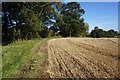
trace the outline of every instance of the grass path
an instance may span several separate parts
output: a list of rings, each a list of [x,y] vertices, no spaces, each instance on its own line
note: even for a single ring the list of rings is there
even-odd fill
[[[45,60],[43,59],[47,56],[43,53],[40,53],[42,54],[38,56],[38,54],[36,53],[39,53],[34,51],[36,51],[35,49],[37,49],[37,45],[38,45],[42,42],[46,40],[50,39],[52,38],[40,38],[42,39],[38,39],[32,40],[24,41],[16,43],[8,44],[10,45],[4,46],[2,48],[2,78],[6,78],[21,77],[26,77],[30,78],[30,77],[34,78],[35,77],[34,73],[37,74],[37,70],[41,67],[37,67],[41,64],[42,64],[42,59]],[[37,50],[37,52],[38,51],[40,50]]]

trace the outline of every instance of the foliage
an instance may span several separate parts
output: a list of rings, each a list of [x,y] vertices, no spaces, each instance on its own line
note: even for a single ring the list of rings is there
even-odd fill
[[[56,13],[55,17],[56,21],[54,26],[53,26],[50,28],[56,32],[57,31],[61,32],[60,33],[63,37],[72,36],[78,36],[87,31],[86,30],[84,23],[84,19],[80,17],[85,13],[84,9],[81,8],[79,3],[75,2],[71,2],[66,4],[60,4],[59,2],[59,5],[56,5],[56,10],[55,14]]]
[[[58,3],[54,2],[55,3],[49,2],[28,2],[30,3],[26,2],[19,3],[11,2],[13,3],[7,2],[3,2],[2,4],[3,10],[2,10],[4,14],[2,23],[3,29],[3,44],[13,42],[17,40],[26,40],[35,38],[53,36],[60,33],[61,35],[65,37],[70,36],[77,36],[84,35],[88,29],[89,26],[86,27],[84,21],[84,19],[80,17],[85,13],[84,9],[81,8],[79,3],[75,2],[70,2],[66,4],[59,2]],[[50,26],[50,29],[48,29],[48,26]],[[51,29],[52,31],[52,32],[50,31]],[[21,8],[18,8],[19,7]]]
[[[3,44],[7,44],[13,42],[14,42],[17,40],[28,40],[38,38],[44,37],[43,38],[50,36],[60,35],[64,37],[76,37],[83,36],[81,37],[89,36],[89,35],[88,31],[89,27],[88,23],[85,23],[83,18],[82,17],[85,13],[84,9],[81,8],[80,3],[74,2],[65,3],[57,2],[17,2],[19,3],[11,2],[3,2],[2,5],[3,8],[2,9],[3,16],[2,17],[2,42]],[[116,32],[112,30],[106,32],[101,29],[97,29],[96,27],[96,29],[92,31],[90,36],[93,37],[112,37],[117,36],[117,32]]]
[[[118,37],[118,32],[113,30],[113,29],[106,31],[102,30],[104,29],[99,29],[97,26],[94,28],[95,29],[91,31],[90,36],[94,38],[109,37],[107,38]]]
[[[3,2],[2,4],[3,10],[2,10],[4,14],[3,13],[2,21],[2,25],[3,29],[2,33],[3,39],[3,44],[12,42],[20,39],[22,40],[26,39],[24,40],[35,38],[37,38],[42,37],[38,34],[44,31],[44,27],[46,27],[46,25],[50,24],[50,19],[49,21],[50,17],[52,20],[52,13],[51,15],[50,11],[52,8],[52,4],[54,3],[47,2],[43,2],[39,3],[33,2],[28,3],[28,2],[17,3],[13,2]],[[44,36],[44,34],[41,35]],[[18,8],[19,7],[21,8]]]

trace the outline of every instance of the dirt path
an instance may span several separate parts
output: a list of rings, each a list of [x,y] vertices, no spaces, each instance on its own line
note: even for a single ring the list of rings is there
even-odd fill
[[[72,77],[79,78],[115,78],[119,76],[118,67],[118,39],[102,38],[98,39],[88,38],[61,38],[59,39],[53,39],[48,41],[47,49],[48,55],[48,62],[49,60],[48,68],[47,72],[49,73],[51,78],[74,78]]]

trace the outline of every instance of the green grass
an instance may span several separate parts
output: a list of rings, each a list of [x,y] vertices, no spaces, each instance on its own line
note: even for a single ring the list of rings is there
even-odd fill
[[[2,79],[2,53],[1,55],[2,51],[2,45],[0,43],[0,80]]]
[[[31,51],[35,51],[33,50],[36,49],[36,46],[43,41],[54,38],[58,38],[56,37],[51,37],[53,38],[49,37],[51,38],[44,38],[32,40],[24,41],[16,43],[13,43],[2,47],[2,78],[13,78],[13,75],[19,72],[20,70],[18,69],[22,66],[26,65],[28,67],[33,63],[35,62],[35,63],[40,64],[40,60],[39,63],[37,63],[38,60],[45,58],[45,54],[43,53],[42,52],[40,56],[37,56],[39,55]],[[29,72],[26,72],[24,75],[28,76],[28,74],[30,78],[30,76],[32,77]],[[32,63],[31,61],[33,58],[34,60]],[[34,72],[36,71],[32,68]],[[34,61],[36,60],[36,62]]]

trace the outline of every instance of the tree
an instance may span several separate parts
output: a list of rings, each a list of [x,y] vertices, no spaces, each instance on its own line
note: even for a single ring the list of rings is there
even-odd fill
[[[47,2],[40,2],[42,3],[31,2],[33,3],[29,2],[30,3],[26,2],[22,3],[8,2],[3,2],[2,4],[3,10],[2,10],[4,14],[2,22],[3,29],[2,32],[3,39],[3,43],[7,43],[12,42],[16,40],[20,39],[24,40],[22,39],[36,38],[40,37],[39,33],[43,30],[44,30],[44,26],[45,27],[49,24],[51,24],[49,19],[52,19],[52,15],[53,16],[51,12],[52,6],[53,3]],[[42,35],[44,35],[43,33]],[[19,7],[21,8],[18,8]]]
[[[118,36],[118,32],[113,30],[112,28],[111,30],[109,30],[107,31],[107,35],[105,36],[110,37],[117,37]]]
[[[90,36],[94,38],[100,38],[101,37],[98,26],[97,25],[94,29],[94,31],[93,29]]]
[[[84,20],[84,19],[80,17],[85,13],[84,9],[81,8],[79,3],[75,2],[70,2],[66,4],[59,2],[58,3],[54,2],[21,2],[23,3],[17,2],[19,3],[11,2],[3,2],[2,4],[3,10],[2,10],[4,14],[2,22],[3,29],[2,32],[3,40],[1,40],[5,43],[8,43],[13,42],[20,39],[23,40],[25,39],[26,40],[34,38],[45,37],[50,36],[51,32],[50,30],[51,29],[53,33],[58,33],[58,32],[63,36],[65,37],[70,36],[76,36],[85,35],[88,29],[88,26],[85,25]],[[49,30],[48,27],[49,25],[50,27],[50,29]],[[19,7],[21,8],[18,8]]]
[[[60,31],[60,34],[65,37],[70,36],[76,36],[80,35],[85,28],[84,25],[84,19],[80,17],[86,12],[80,7],[80,4],[76,2],[70,2],[66,4],[61,4],[60,2],[58,6],[58,3],[55,8],[55,12],[53,13],[57,13],[55,15],[55,20],[56,20],[54,28],[55,27],[60,30],[57,31]],[[58,7],[59,5],[59,9]]]
[[[112,37],[110,38],[114,37],[118,37],[118,32],[113,30],[113,29],[106,31],[102,30],[104,29],[99,29],[97,26],[94,28],[95,29],[91,31],[90,36],[94,38],[109,37],[108,38]]]
[[[88,37],[89,35],[89,31],[88,33],[89,28],[89,24],[88,23],[84,23],[84,25],[82,31],[81,30],[82,34],[81,34],[84,38],[85,36]]]
[[[16,34],[15,34],[17,30],[15,29],[17,29],[17,25],[19,25],[18,20],[19,22],[19,16],[20,8],[16,8],[20,6],[22,7],[21,3],[16,3],[10,2],[12,3],[7,2],[3,2],[2,5],[2,11],[4,15],[2,17],[2,38],[3,36],[2,40],[3,38],[2,42],[4,43],[7,42],[11,42],[15,40],[16,36]],[[16,24],[13,23],[16,21]]]

